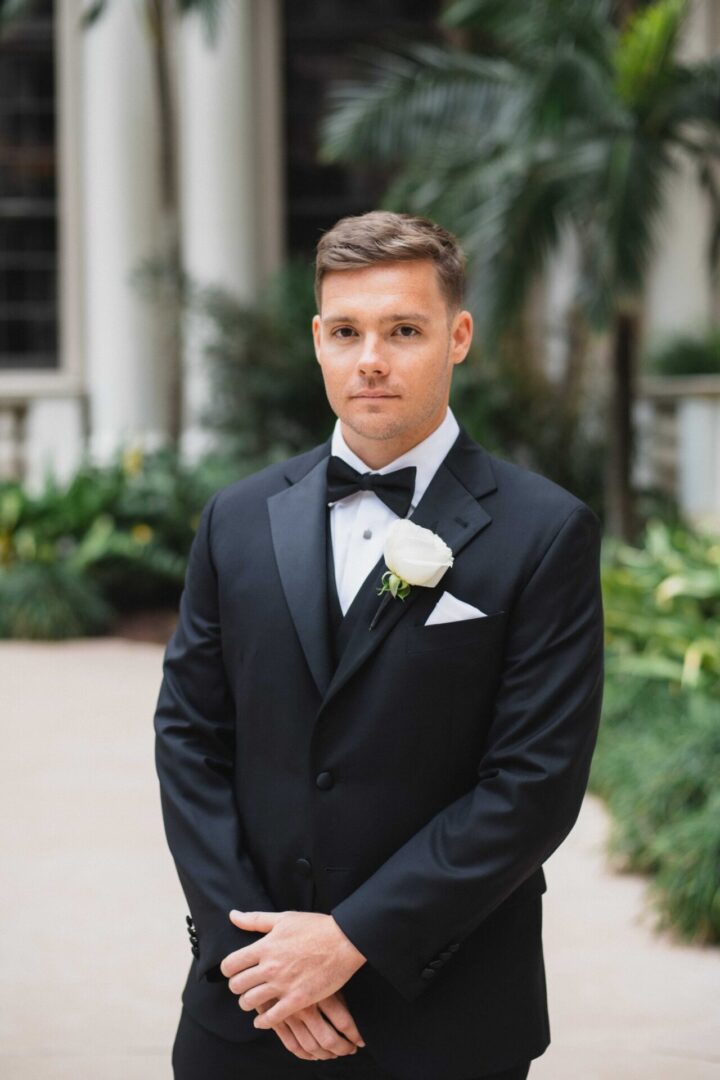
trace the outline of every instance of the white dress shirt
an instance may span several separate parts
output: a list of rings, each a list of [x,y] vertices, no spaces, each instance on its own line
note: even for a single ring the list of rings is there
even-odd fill
[[[330,504],[330,522],[337,591],[343,614],[347,611],[364,580],[382,555],[389,525],[399,517],[372,491],[360,490]],[[412,514],[438,468],[459,434],[459,425],[449,406],[444,419],[432,433],[409,450],[378,470],[373,470],[349,448],[342,434],[340,418],[336,420],[332,438],[331,451],[361,473],[370,472],[384,473],[408,466],[416,466],[414,495],[407,517]]]

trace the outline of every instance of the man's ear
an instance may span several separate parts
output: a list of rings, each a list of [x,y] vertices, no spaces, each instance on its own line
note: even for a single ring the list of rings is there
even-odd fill
[[[457,313],[454,320],[451,333],[451,351],[454,364],[462,362],[468,354],[472,341],[474,328],[472,315],[468,310],[462,310]]]
[[[312,331],[314,348],[317,362],[320,363],[320,344],[321,326],[320,315],[316,313],[313,317],[312,322]]]

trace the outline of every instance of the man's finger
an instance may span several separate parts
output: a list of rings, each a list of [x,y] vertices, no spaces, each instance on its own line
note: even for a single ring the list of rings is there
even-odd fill
[[[359,1046],[365,1046],[364,1041],[347,1006],[336,995],[332,995],[318,1003],[318,1008],[331,1022],[334,1027],[347,1039]]]
[[[283,998],[279,999],[278,1002],[267,1011],[256,1017],[253,1023],[256,1028],[261,1029],[269,1028],[283,1020],[285,1020],[294,1013],[312,1003],[305,999],[294,998],[290,993]]]
[[[304,1049],[289,1026],[289,1021],[279,1023],[273,1030],[288,1051],[298,1058],[304,1060],[316,1060],[314,1055]]]
[[[333,1059],[337,1056],[334,1052],[324,1047],[316,1038],[307,1021],[299,1014],[294,1014],[278,1026],[289,1025],[297,1039],[312,1058],[324,1060]]]
[[[305,1060],[314,1060],[313,1055],[307,1052],[298,1041],[291,1028],[289,1022],[282,1022],[272,1029],[288,1051],[300,1059]],[[259,1013],[266,1011],[269,1006],[278,1000],[274,997],[270,1002],[260,1006],[258,1010]]]
[[[317,1005],[301,1011],[300,1015],[305,1021],[306,1025],[321,1047],[331,1053],[341,1056],[354,1055],[357,1051],[357,1045],[343,1036],[328,1020]]]
[[[256,986],[261,985],[265,982],[265,978],[261,973],[260,964],[256,966],[242,970],[228,979],[228,987],[231,992],[238,995],[248,992]]]
[[[240,993],[238,999],[238,1003],[239,1007],[248,1012],[259,1008],[263,1005],[273,1000],[273,991],[267,983],[259,983],[250,989]]]
[[[262,958],[260,954],[260,950],[256,947],[262,943],[258,941],[234,951],[224,957],[219,966],[223,975],[228,978],[242,971],[258,964]]]
[[[233,924],[243,929],[261,932],[267,932],[272,929],[281,913],[275,912],[268,912],[258,911],[244,912],[233,909],[229,913],[229,917]]]

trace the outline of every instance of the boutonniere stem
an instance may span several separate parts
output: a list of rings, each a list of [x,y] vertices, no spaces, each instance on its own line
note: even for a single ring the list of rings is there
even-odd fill
[[[373,630],[377,623],[388,602],[392,599],[392,595],[388,591],[384,596],[377,609],[370,624],[369,629]]]

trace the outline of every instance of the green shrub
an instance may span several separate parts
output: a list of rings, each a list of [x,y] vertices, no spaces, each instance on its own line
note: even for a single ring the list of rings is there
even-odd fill
[[[606,683],[603,717],[591,771],[590,789],[604,798],[613,817],[609,848],[626,870],[653,874],[651,890],[662,926],[672,924],[682,936],[699,941],[720,942],[720,915],[718,895],[720,888],[720,830],[718,826],[717,799],[720,788],[720,717],[717,699],[667,683],[624,675],[612,677]]]
[[[651,891],[661,915],[660,926],[677,928],[682,938],[709,943],[720,943],[720,791],[716,790],[704,805],[673,822],[658,833],[653,847],[659,866],[657,874],[651,883]]]
[[[0,633],[3,637],[52,638],[98,633],[110,628],[113,615],[123,610],[176,605],[183,583],[187,555],[203,505],[216,489],[238,478],[238,468],[219,455],[210,455],[197,465],[185,465],[170,448],[147,453],[128,446],[111,464],[100,466],[85,461],[66,486],[49,477],[41,493],[32,497],[16,483],[0,483]]]
[[[63,563],[51,564],[37,562],[18,565],[11,570],[0,570],[0,638],[35,639],[42,640],[72,638],[104,633],[110,625],[114,612],[92,580],[75,568]]]
[[[603,546],[602,571],[606,632],[606,679],[602,721],[590,777],[590,788],[605,799],[613,818],[609,849],[627,870],[651,874],[650,893],[662,927],[672,926],[686,940],[720,943],[720,620],[720,536],[695,531],[680,522],[649,521],[641,547],[635,548],[607,538]]]
[[[607,537],[603,546],[602,584],[605,613],[608,676],[627,674],[655,678],[688,689],[696,689],[720,697],[720,537],[652,519],[646,526],[643,547],[635,548]]]
[[[678,334],[648,354],[644,363],[647,373],[669,376],[720,374],[720,328],[712,327],[702,335]]]

